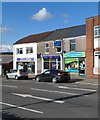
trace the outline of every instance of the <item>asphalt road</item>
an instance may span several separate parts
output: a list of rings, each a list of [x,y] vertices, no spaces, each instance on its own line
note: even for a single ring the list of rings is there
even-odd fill
[[[18,120],[20,120],[24,118],[98,118],[98,86],[89,84],[78,84],[82,82],[81,81],[79,82],[75,81],[75,80],[68,83],[58,83],[54,84],[49,82],[37,82],[34,80],[17,80],[11,79],[7,80],[4,78],[3,77],[2,84],[2,102],[0,102],[0,105],[2,105],[2,117],[4,120],[10,118],[8,119],[12,118]]]

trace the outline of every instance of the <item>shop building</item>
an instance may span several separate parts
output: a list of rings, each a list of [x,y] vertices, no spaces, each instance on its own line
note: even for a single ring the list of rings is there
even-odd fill
[[[31,73],[36,75],[37,73],[37,65],[38,67],[37,61],[38,63],[37,58],[38,54],[37,53],[37,42],[41,41],[42,39],[51,33],[52,32],[44,32],[46,33],[42,33],[28,36],[19,40],[15,43],[14,42],[13,49],[13,69],[24,69],[28,71],[28,73],[32,74]]]
[[[86,75],[85,71],[86,73],[85,68],[85,63],[86,59],[85,52],[70,52],[65,54],[64,53],[65,65],[65,69],[66,71],[72,73],[70,74],[79,75],[85,76]]]
[[[5,76],[7,72],[11,70],[9,69],[13,69],[13,53],[11,52],[4,52],[0,53],[0,75],[4,76],[4,74]]]
[[[96,17],[87,18],[86,21],[86,70],[87,78],[96,78],[100,77],[100,16],[96,16]]]
[[[77,67],[78,67],[77,69],[79,69],[79,65],[80,64],[84,62],[85,65],[85,60],[86,44],[86,30],[85,25],[78,25],[80,26],[76,26],[68,28],[60,29],[56,30],[43,39],[40,43],[39,41],[38,47],[39,45],[40,51],[38,48],[38,52],[42,53],[41,54],[42,62],[41,66],[42,70],[41,70],[42,72],[46,70],[47,69],[59,69],[64,70],[68,71],[67,70],[66,60],[69,60],[68,61],[72,59],[78,59],[78,63]],[[70,72],[79,74],[79,71],[75,72],[77,71],[72,71]],[[66,55],[69,55],[70,53],[70,58]],[[73,58],[72,55],[72,54],[74,54]],[[85,68],[84,66],[84,70],[85,71]],[[86,73],[84,72],[84,74]],[[65,53],[67,54],[64,54]]]
[[[24,69],[28,70],[29,73],[34,73],[35,75],[39,73],[43,72],[48,69],[58,69],[65,70],[71,72],[71,74],[84,75],[86,75],[87,78],[97,78],[100,73],[100,43],[99,45],[100,39],[100,16],[96,16],[96,17],[87,18],[86,20],[86,24],[84,25],[75,26],[67,28],[59,29],[52,31],[38,34],[32,35],[29,36],[17,41],[14,45],[13,64],[13,68],[16,69],[24,68]]]

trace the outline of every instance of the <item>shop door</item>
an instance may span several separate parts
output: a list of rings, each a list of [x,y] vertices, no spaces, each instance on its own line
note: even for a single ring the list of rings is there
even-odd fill
[[[80,58],[79,61],[79,75],[84,76],[85,74],[85,59],[84,58]]]

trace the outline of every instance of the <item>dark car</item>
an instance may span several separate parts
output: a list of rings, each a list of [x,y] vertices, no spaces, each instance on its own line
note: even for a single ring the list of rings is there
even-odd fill
[[[67,72],[60,70],[48,70],[44,72],[43,73],[36,76],[35,79],[37,82],[44,81],[50,81],[54,83],[59,82],[64,82],[62,81],[67,82],[70,80],[70,74]]]

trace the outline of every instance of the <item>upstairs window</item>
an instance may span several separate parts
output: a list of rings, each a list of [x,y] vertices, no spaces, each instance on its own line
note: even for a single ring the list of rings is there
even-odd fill
[[[23,54],[23,48],[17,48],[17,54]]]
[[[48,54],[49,54],[49,43],[46,43],[45,46],[45,53]]]
[[[55,49],[56,47],[57,53],[60,53],[61,51],[61,43],[62,45],[61,40],[56,40],[55,39],[54,44]]]
[[[100,36],[100,26],[95,26],[94,29],[94,38],[99,38]]]
[[[71,40],[70,41],[70,51],[75,51],[76,47],[75,39]]]
[[[61,52],[61,47],[57,47],[57,53]]]
[[[33,47],[26,47],[26,54],[33,53]]]

